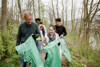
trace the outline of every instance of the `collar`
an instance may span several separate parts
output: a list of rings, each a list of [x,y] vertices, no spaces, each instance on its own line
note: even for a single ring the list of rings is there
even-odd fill
[[[32,25],[32,22],[29,26],[25,21],[25,25],[29,27],[30,26]]]

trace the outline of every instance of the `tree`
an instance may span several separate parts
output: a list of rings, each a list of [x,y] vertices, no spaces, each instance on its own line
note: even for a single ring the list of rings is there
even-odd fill
[[[52,9],[54,20],[56,17],[55,16],[54,5],[53,0],[51,0],[52,5]]]
[[[22,13],[21,7],[20,0],[17,0],[18,2],[19,13],[21,18],[22,21],[24,19]]]
[[[63,0],[62,1],[62,9],[63,7],[62,12],[62,20],[64,26],[64,5]]]
[[[33,1],[33,7],[34,19],[34,21],[36,17],[35,6],[35,0],[31,0]]]
[[[83,35],[85,42],[85,43],[89,44],[89,40],[90,36],[89,34],[90,34],[91,27],[90,27],[93,22],[93,20],[96,14],[99,10],[99,8],[98,8],[100,4],[100,0],[96,3],[94,5],[93,2],[95,0],[91,0],[90,2],[90,6],[88,6],[89,2],[89,0],[84,0],[83,5],[84,3],[84,31]]]
[[[40,9],[40,4],[41,0],[38,0],[38,12],[39,18],[41,18]]]
[[[72,4],[71,13],[71,20],[72,28],[71,32],[73,35],[74,27],[74,11],[73,4],[73,0],[72,0]]]
[[[56,7],[57,13],[57,17],[59,17],[59,15],[58,4],[59,3],[58,0],[57,1]]]
[[[65,22],[64,26],[65,24],[67,29],[67,0],[66,0],[65,5],[66,3],[65,7],[65,11],[66,17]]]
[[[7,36],[6,38],[7,32],[7,0],[2,0],[2,5],[1,18],[1,29],[2,37],[1,35],[3,43],[5,50],[4,52],[5,56],[4,56],[5,58],[8,54],[7,45]]]
[[[48,14],[49,12],[49,16],[50,24],[53,24],[53,16],[52,18],[53,14],[51,8],[49,6]]]

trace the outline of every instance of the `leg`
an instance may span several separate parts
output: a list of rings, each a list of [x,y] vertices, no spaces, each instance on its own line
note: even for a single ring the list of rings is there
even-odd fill
[[[37,42],[36,45],[37,43],[37,47],[40,54],[41,54],[41,49],[42,51],[41,47],[42,49],[41,44],[42,46],[42,41],[40,40],[35,41]]]
[[[26,63],[20,58],[20,67],[26,67]]]
[[[46,52],[45,61],[47,58],[48,54]]]

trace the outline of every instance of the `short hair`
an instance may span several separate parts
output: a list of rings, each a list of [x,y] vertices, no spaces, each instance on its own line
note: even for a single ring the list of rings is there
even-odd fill
[[[61,22],[61,18],[56,18],[55,21]]]
[[[24,19],[26,19],[26,16],[30,15],[31,17],[32,15],[32,13],[28,11],[25,11],[24,14]]]
[[[40,24],[43,24],[43,22],[40,22]]]
[[[56,29],[56,27],[54,25],[50,25],[49,28],[52,27],[55,31]]]
[[[41,21],[41,19],[40,18],[36,18],[35,21]]]

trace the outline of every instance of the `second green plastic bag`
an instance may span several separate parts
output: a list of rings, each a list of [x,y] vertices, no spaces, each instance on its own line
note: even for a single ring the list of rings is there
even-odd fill
[[[48,55],[44,65],[44,67],[61,67],[61,61],[59,49],[58,44],[59,41],[55,40],[56,41],[53,41],[48,44],[47,45],[47,46],[42,49],[47,52]]]

